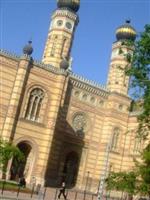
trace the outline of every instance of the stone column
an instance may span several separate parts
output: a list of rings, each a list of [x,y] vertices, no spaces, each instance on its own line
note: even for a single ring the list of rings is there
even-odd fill
[[[10,100],[8,107],[4,124],[2,131],[2,138],[8,141],[13,140],[18,119],[20,112],[21,105],[24,94],[24,89],[27,81],[30,68],[31,61],[31,57],[26,55],[23,55],[20,59],[19,63],[18,64],[18,69],[16,75],[16,77],[12,91],[11,97]]]

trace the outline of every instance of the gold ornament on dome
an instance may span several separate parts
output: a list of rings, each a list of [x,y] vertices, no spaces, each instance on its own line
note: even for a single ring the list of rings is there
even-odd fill
[[[117,40],[130,40],[134,41],[136,38],[136,31],[130,24],[130,20],[126,20],[125,24],[117,28],[116,32],[116,36]]]
[[[116,33],[123,32],[130,33],[131,34],[135,34],[136,36],[136,33],[133,29],[124,27],[120,28],[116,31]]]

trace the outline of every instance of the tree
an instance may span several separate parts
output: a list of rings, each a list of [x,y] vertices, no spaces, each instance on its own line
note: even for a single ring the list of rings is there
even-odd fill
[[[150,25],[146,25],[144,32],[141,33],[138,40],[134,44],[134,53],[132,54],[128,53],[125,55],[128,62],[128,64],[124,72],[131,77],[131,84],[132,90],[134,87],[134,93],[136,97],[142,101],[142,111],[139,113],[138,118],[139,125],[138,130],[138,136],[144,139],[147,139],[148,143],[147,147],[142,151],[141,156],[141,160],[144,162],[135,162],[135,167],[134,171],[126,172],[120,172],[116,173],[114,172],[110,173],[106,181],[107,185],[107,189],[111,190],[115,190],[124,191],[131,195],[136,194],[148,195],[150,198],[150,143],[149,139],[150,133]],[[129,41],[125,41],[126,45],[132,45],[133,47],[133,42]]]
[[[140,34],[139,39],[134,44],[134,51],[133,55],[129,54],[126,55],[127,60],[129,64],[128,64],[126,68],[126,72],[131,78],[131,87],[134,88],[134,94],[135,94],[137,98],[142,99],[142,107],[143,109],[138,118],[139,125],[138,132],[141,137],[146,138],[150,132],[150,25],[145,25],[145,31]],[[128,43],[128,45],[133,45],[133,43]]]
[[[19,150],[20,149],[11,143],[6,141],[4,141],[1,137],[0,140],[0,170],[1,170],[3,174],[5,174],[7,169],[7,164],[10,159],[14,157],[18,157],[16,158],[20,161],[24,160],[24,156],[22,152]]]
[[[106,180],[107,186],[107,190],[114,190],[126,192],[131,195],[133,195],[135,192],[135,183],[136,177],[135,173],[131,171],[132,172],[111,172],[109,176]]]
[[[138,177],[136,189],[137,191],[138,192],[144,195],[149,195],[150,198],[150,144],[148,144],[148,145],[143,151],[141,155],[141,157],[143,161],[142,163],[137,163],[137,173]]]
[[[150,143],[143,151],[141,154],[141,157],[143,162],[137,162],[136,160],[136,165],[134,171],[126,172],[111,172],[106,180],[108,190],[114,190],[126,192],[130,195],[138,194],[143,195],[148,195],[150,198]]]

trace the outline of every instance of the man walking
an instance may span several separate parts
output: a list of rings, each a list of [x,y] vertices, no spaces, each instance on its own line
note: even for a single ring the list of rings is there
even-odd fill
[[[66,196],[65,192],[66,186],[65,181],[63,181],[62,184],[61,188],[59,192],[58,199],[60,199],[60,197],[62,194],[65,200],[66,200]]]

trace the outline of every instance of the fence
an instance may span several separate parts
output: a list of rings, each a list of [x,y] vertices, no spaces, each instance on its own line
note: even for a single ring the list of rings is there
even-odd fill
[[[30,187],[30,189],[28,188],[23,187],[17,184],[13,184],[11,181],[9,184],[5,180],[1,182],[0,199],[18,199],[27,200],[31,199],[35,200],[57,200],[59,192],[59,188],[55,188],[43,187],[42,188],[40,184],[37,185],[33,184]],[[67,199],[76,200],[96,200],[96,195],[91,193],[89,193],[86,191],[80,191],[76,190],[66,189],[66,191]]]
[[[1,187],[0,198],[5,200],[8,199],[27,200],[58,200],[59,188],[57,188],[41,187],[38,183],[38,185],[33,184],[30,188],[31,189],[25,188],[23,188],[18,185],[16,185],[16,189],[15,190],[11,190],[6,187],[5,185],[5,181],[4,181]],[[83,191],[68,189],[67,191],[66,189],[67,199],[70,200],[97,200],[97,195],[92,193],[86,192],[88,191]],[[109,192],[106,194],[104,194],[102,200],[127,200],[127,195],[124,193],[115,192],[111,191],[113,192]]]

